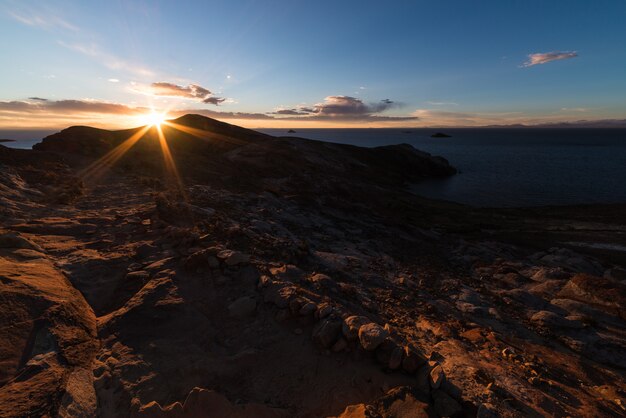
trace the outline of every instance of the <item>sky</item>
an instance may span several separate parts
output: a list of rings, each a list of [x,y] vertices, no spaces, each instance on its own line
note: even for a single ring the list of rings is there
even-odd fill
[[[626,118],[626,0],[571,0],[345,1],[235,1],[34,1],[0,0],[0,129],[63,128],[75,124],[114,128],[143,125],[148,114],[165,112],[169,118],[193,112],[251,128],[475,126],[495,124],[532,124],[567,121]]]

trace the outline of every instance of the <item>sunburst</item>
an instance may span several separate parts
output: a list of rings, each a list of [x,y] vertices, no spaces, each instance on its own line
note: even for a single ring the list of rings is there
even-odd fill
[[[137,128],[132,135],[99,159],[87,167],[80,173],[80,177],[88,183],[96,183],[108,171],[142,138],[150,131],[154,128],[163,156],[166,175],[171,181],[170,183],[184,195],[184,185],[176,163],[173,157],[165,134],[163,128],[168,127],[204,140],[211,141],[222,141],[234,143],[243,143],[243,142],[230,136],[195,128],[185,126],[166,120],[167,116],[167,112],[160,112],[153,110],[151,112],[140,116],[139,119],[142,124],[142,128]]]
[[[151,112],[141,116],[140,118],[143,125],[150,126],[150,127],[154,126],[159,127],[165,122],[167,115],[164,111],[161,113],[153,110]]]

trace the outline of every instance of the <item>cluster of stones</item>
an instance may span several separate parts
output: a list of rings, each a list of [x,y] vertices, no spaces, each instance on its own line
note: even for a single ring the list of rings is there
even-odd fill
[[[196,251],[186,258],[185,263],[185,267],[190,270],[194,270],[199,273],[204,272],[205,269],[215,270],[219,269],[223,270],[236,269],[240,266],[248,264],[250,261],[250,256],[247,254],[217,246],[213,246],[208,248]]]
[[[330,301],[310,292],[288,280],[280,280],[290,273],[287,265],[282,267],[270,269],[271,275],[261,275],[258,287],[263,293],[265,302],[274,305],[278,310],[276,318],[281,321],[291,318],[296,320],[297,324],[313,325],[311,336],[316,345],[327,352],[341,352],[358,350],[367,353],[388,370],[400,372],[416,376],[416,385],[430,393],[436,411],[442,416],[449,416],[461,412],[460,394],[447,384],[445,374],[436,353],[427,359],[416,346],[398,343],[389,324],[383,326],[364,316],[352,315],[339,306],[333,305]],[[295,333],[300,334],[303,330],[296,328]],[[319,281],[319,277],[315,277],[314,281]]]
[[[436,356],[428,358],[417,347],[400,342],[389,325],[381,325],[364,316],[352,314],[328,298],[307,289],[307,281],[317,288],[331,288],[336,285],[331,277],[320,273],[307,277],[303,271],[291,264],[268,268],[265,263],[259,264],[247,254],[218,246],[197,249],[191,246],[183,263],[187,269],[199,273],[210,272],[216,285],[221,283],[221,278],[225,278],[246,267],[255,269],[266,270],[268,274],[260,275],[257,287],[262,294],[265,302],[277,308],[275,318],[281,322],[290,319],[297,324],[293,332],[300,335],[305,327],[311,328],[311,337],[315,345],[328,353],[359,351],[372,358],[388,370],[416,376],[416,386],[429,394],[436,412],[442,416],[449,416],[461,411],[461,395],[446,380],[445,373]],[[244,318],[253,315],[257,309],[257,299],[250,296],[242,296],[227,305],[229,317]]]

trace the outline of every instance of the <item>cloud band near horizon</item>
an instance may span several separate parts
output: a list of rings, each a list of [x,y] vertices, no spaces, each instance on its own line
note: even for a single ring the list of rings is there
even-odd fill
[[[374,127],[407,127],[416,125],[402,123],[419,121],[419,125],[435,127],[483,126],[498,124],[533,124],[551,122],[576,121],[583,110],[587,112],[587,108],[561,108],[549,115],[542,116],[516,112],[481,112],[461,111],[455,112],[438,109],[418,109],[407,116],[389,116],[373,113],[394,105],[390,99],[372,104],[367,104],[357,99],[345,96],[328,96],[324,102],[310,107],[303,106],[266,113],[221,111],[204,108],[182,108],[168,111],[167,118],[175,118],[191,113],[226,121],[240,121],[235,123],[251,127],[296,127],[300,126],[321,127],[336,127],[343,123],[347,126],[360,125]],[[28,100],[0,101],[0,128],[63,128],[73,125],[91,125],[110,129],[127,128],[137,126],[153,110],[146,106],[132,106],[125,104],[93,100],[52,100],[32,95]],[[589,119],[595,119],[594,115],[588,114]]]

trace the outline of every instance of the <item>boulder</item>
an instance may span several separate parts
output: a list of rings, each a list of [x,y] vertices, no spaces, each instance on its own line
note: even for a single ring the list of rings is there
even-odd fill
[[[307,301],[304,299],[297,297],[293,298],[289,301],[289,310],[292,315],[298,315],[301,309]]]
[[[383,343],[388,336],[389,332],[379,325],[375,323],[368,323],[360,327],[358,333],[359,340],[363,348],[368,351],[372,351],[376,349],[379,345]]]
[[[227,266],[235,266],[248,263],[250,259],[249,255],[242,253],[238,251],[228,250],[224,250],[217,253],[217,258],[224,261]]]
[[[331,319],[329,318],[321,321],[314,327],[312,337],[314,342],[319,346],[323,348],[329,348],[336,342],[340,335],[341,331],[341,323],[339,320]]]
[[[415,373],[419,367],[425,363],[426,359],[421,355],[416,350],[409,346],[404,346],[404,353],[402,363],[402,367],[405,372],[410,373]]]
[[[270,273],[279,280],[283,281],[287,281],[296,282],[300,280],[304,274],[302,270],[295,266],[290,264],[279,267],[271,268]]]
[[[286,286],[279,283],[273,283],[269,285],[264,295],[265,302],[271,303],[277,306],[278,308],[283,309],[288,307],[291,300],[297,296],[297,287],[289,285]]]
[[[325,318],[331,314],[333,310],[332,306],[328,303],[324,303],[320,304],[315,314],[316,319],[321,319]]]
[[[313,302],[308,301],[310,302],[307,302],[301,307],[299,311],[299,315],[304,316],[309,316],[313,314],[317,309],[317,305]]]
[[[326,274],[318,273],[310,277],[309,280],[316,288],[321,289],[332,289],[336,287],[336,284],[334,280]]]
[[[360,327],[366,324],[371,322],[367,317],[361,316],[350,316],[345,318],[342,325],[342,331],[344,335],[348,341],[353,341],[358,338],[358,334]]]
[[[543,327],[552,328],[566,328],[575,329],[582,328],[583,324],[581,321],[568,319],[557,314],[549,311],[540,311],[531,316],[531,321]]]
[[[437,364],[435,364],[433,368],[431,370],[429,374],[429,379],[430,385],[432,389],[438,389],[441,385],[445,379],[445,374],[441,365]]]

